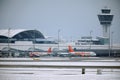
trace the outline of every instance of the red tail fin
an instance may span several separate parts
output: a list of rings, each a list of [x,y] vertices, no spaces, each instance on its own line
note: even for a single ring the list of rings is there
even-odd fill
[[[51,50],[51,46],[48,50],[48,54],[52,52]]]
[[[69,52],[74,52],[74,49],[73,51],[72,46],[68,46],[69,50],[68,48]]]

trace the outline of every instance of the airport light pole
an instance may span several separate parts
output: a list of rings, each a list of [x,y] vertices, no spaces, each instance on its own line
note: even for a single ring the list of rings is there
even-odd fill
[[[113,36],[114,32],[111,32],[111,50],[112,52],[113,44]],[[114,55],[115,57],[115,54]]]
[[[10,36],[10,27],[8,30],[8,51],[10,48],[9,44],[10,40],[9,38]]]
[[[9,28],[8,31],[8,52],[10,58],[12,56],[10,50],[10,29],[12,28]]]
[[[34,36],[33,39],[33,48],[35,52],[35,42],[36,38],[35,31],[33,31]],[[35,28],[34,30],[36,30]]]
[[[59,48],[60,36],[59,37],[60,33],[60,29],[58,29],[58,51],[59,49]]]
[[[91,49],[92,37],[92,35],[91,35],[93,31],[91,29],[90,34],[90,49]]]
[[[114,32],[111,32],[111,50],[113,47],[113,36]]]
[[[109,58],[111,55],[111,43],[110,45],[111,42],[110,37],[111,39],[110,28],[109,26],[109,45],[108,43],[109,47]]]

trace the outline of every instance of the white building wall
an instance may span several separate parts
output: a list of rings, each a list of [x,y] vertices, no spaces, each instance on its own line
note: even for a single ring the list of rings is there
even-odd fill
[[[20,43],[21,42],[14,44],[10,43],[9,46],[11,48],[22,50],[28,50],[29,48],[33,48],[34,47],[39,49],[46,50],[50,47],[53,49],[54,48],[58,48],[58,44],[34,44],[34,46],[31,42],[27,43],[29,42],[25,43],[26,42]],[[59,48],[60,50],[64,49],[68,49],[69,44],[70,45],[74,48],[79,49],[109,49],[109,45],[75,45],[75,43],[66,43],[62,44],[63,43],[59,44]],[[1,50],[6,47],[8,47],[8,44],[6,43],[0,43],[0,50]],[[120,45],[114,45],[113,44],[112,49],[119,49],[120,51]]]

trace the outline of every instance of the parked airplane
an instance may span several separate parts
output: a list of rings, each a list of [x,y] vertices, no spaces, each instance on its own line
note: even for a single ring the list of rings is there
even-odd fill
[[[4,47],[1,51],[2,53],[2,57],[24,57],[25,55],[25,51],[13,48],[9,47]]]
[[[94,52],[80,51],[82,52],[75,52],[72,48],[72,46],[68,46],[69,49],[68,50],[70,54],[76,56],[89,57],[96,56],[96,53]]]
[[[52,51],[51,52],[51,48],[49,48],[47,52],[41,52],[37,51],[29,52],[29,56],[32,57],[36,57],[45,56],[49,56],[50,55]]]

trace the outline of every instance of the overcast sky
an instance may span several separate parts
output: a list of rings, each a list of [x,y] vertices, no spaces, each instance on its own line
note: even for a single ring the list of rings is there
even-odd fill
[[[10,28],[15,29],[36,29],[40,31],[46,36],[51,36],[55,38],[57,38],[57,34],[59,29],[60,29],[60,37],[64,39],[78,39],[82,36],[88,36],[90,35],[90,31],[92,31],[92,36],[94,37],[98,36],[102,36],[102,27],[99,22],[97,15],[101,13],[101,8],[103,8],[106,6],[112,10],[111,13],[115,15],[111,26],[111,31],[115,32],[113,33],[114,43],[120,43],[120,0],[0,0],[0,29],[6,29]]]

